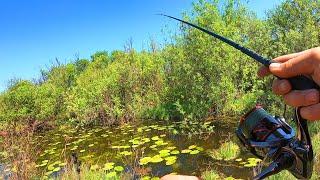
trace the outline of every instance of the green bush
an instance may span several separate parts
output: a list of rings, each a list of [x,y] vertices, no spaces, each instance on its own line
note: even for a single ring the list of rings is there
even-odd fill
[[[174,43],[164,45],[159,51],[154,48],[149,52],[145,51],[137,52],[133,49],[128,47],[126,51],[114,51],[110,53],[103,51],[93,54],[90,60],[78,59],[73,62],[63,64],[58,61],[47,70],[41,70],[41,76],[37,82],[19,81],[10,86],[7,91],[0,95],[0,121],[17,123],[37,120],[41,121],[58,120],[57,122],[71,122],[82,125],[95,123],[104,124],[118,124],[124,122],[141,119],[168,119],[182,120],[201,119],[210,116],[240,116],[257,103],[261,103],[273,114],[282,114],[283,104],[281,98],[273,94],[271,90],[272,78],[259,79],[256,74],[258,64],[237,50],[189,26],[180,25],[180,33],[172,38]],[[225,36],[271,59],[277,56],[307,49],[320,44],[319,11],[320,6],[317,0],[286,0],[269,12],[266,19],[260,19],[239,1],[230,0],[226,1],[210,1],[200,0],[194,2],[193,9],[185,14],[185,19]]]
[[[36,86],[32,83],[30,81],[18,80],[11,85],[5,93],[1,95],[1,102],[0,117],[1,121],[5,121],[9,124],[14,126],[14,128],[17,123],[28,123],[28,121],[33,121],[35,118],[35,94]]]

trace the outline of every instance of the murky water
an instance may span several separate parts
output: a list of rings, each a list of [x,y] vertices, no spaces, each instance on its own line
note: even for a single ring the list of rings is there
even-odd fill
[[[187,124],[183,123],[147,122],[143,124],[133,125],[125,125],[120,127],[110,128],[103,128],[99,127],[88,129],[55,130],[38,135],[34,138],[33,144],[38,147],[38,157],[36,162],[40,176],[54,176],[62,170],[66,163],[72,161],[72,157],[77,157],[82,163],[91,166],[92,169],[103,168],[107,171],[118,167],[117,171],[123,171],[134,174],[138,177],[149,176],[155,176],[160,177],[169,173],[174,173],[200,176],[203,171],[213,169],[222,174],[236,178],[248,179],[248,177],[252,177],[252,169],[244,166],[239,162],[235,160],[218,160],[208,156],[207,151],[210,150],[218,149],[223,142],[230,141],[238,142],[234,134],[236,124],[232,123],[224,124],[217,121],[215,122],[197,123]],[[241,153],[238,158],[248,158],[247,154]]]

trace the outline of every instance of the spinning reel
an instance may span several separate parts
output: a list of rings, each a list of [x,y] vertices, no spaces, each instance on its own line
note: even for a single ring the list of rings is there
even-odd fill
[[[260,106],[256,106],[242,118],[241,118],[239,126],[236,131],[237,136],[247,149],[251,151],[251,153],[260,158],[271,161],[270,165],[254,178],[256,180],[262,179],[266,177],[277,173],[285,169],[291,172],[297,179],[308,179],[311,177],[313,169],[313,151],[306,120],[301,118],[299,112],[299,108],[296,109],[295,114],[295,121],[297,128],[297,134],[295,137],[295,132],[293,128],[286,123],[284,119],[277,116],[274,117],[270,115]]]

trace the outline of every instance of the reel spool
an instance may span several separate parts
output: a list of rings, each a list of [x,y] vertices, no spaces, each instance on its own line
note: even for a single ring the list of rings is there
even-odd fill
[[[253,154],[259,158],[271,161],[268,167],[264,168],[261,173],[254,177],[255,180],[262,179],[286,169],[290,171],[297,179],[308,179],[311,177],[313,168],[313,151],[306,120],[302,119],[299,113],[299,109],[296,109],[295,114],[296,115],[295,120],[297,127],[297,135],[291,126],[286,123],[284,119],[277,116],[274,117],[270,115],[260,106],[256,106],[243,117],[241,118],[240,123],[236,131],[237,136],[245,147]]]

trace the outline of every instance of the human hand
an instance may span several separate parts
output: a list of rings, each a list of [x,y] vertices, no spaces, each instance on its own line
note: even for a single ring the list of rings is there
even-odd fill
[[[168,174],[170,175],[166,175],[161,178],[161,180],[198,180],[200,179],[194,176],[175,175],[172,175]]]
[[[258,72],[258,75],[261,77],[267,76],[271,73],[279,77],[286,78],[293,77],[299,75],[305,75],[311,78],[320,86],[320,47],[317,47],[304,51],[287,55],[281,56],[274,59],[277,63],[272,63],[269,67],[261,67]],[[281,80],[277,79],[273,81],[272,89],[275,94],[283,96],[285,103],[291,106],[296,107],[302,107],[300,111],[302,117],[308,120],[319,120],[320,118],[319,90],[313,89],[300,91],[298,90],[292,90],[290,82],[284,79]]]

